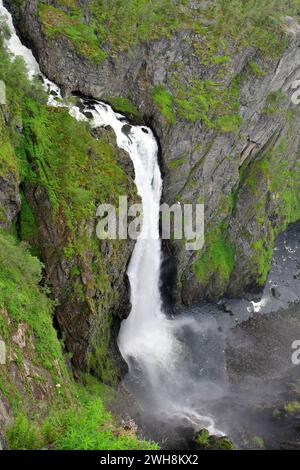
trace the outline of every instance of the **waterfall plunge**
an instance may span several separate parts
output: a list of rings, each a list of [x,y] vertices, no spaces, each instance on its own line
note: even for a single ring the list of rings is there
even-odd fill
[[[163,312],[159,287],[161,260],[161,241],[159,237],[159,209],[162,187],[162,181],[157,157],[158,151],[157,143],[152,131],[144,126],[130,126],[130,133],[123,132],[124,116],[114,112],[110,106],[100,102],[80,99],[80,106],[63,103],[59,87],[45,77],[41,72],[38,64],[31,51],[22,44],[14,28],[11,15],[0,0],[0,15],[6,18],[11,35],[4,43],[13,56],[22,56],[27,67],[29,77],[40,76],[48,93],[48,102],[49,106],[67,107],[70,114],[78,120],[88,121],[85,112],[92,113],[91,126],[96,127],[109,125],[113,128],[117,138],[117,145],[129,154],[135,168],[135,181],[143,206],[143,223],[141,233],[136,243],[128,269],[128,276],[130,281],[132,310],[128,318],[122,322],[119,338],[119,348],[129,367],[130,373],[134,375],[137,368],[139,370],[140,380],[144,380],[147,393],[151,398],[153,409],[158,415],[162,413],[172,418],[186,418],[195,428],[205,427],[212,433],[221,434],[215,427],[212,418],[201,415],[193,406],[197,384],[185,369],[184,362],[185,348],[176,338],[176,331],[187,326],[193,328],[193,321],[185,318],[174,321],[166,318]]]

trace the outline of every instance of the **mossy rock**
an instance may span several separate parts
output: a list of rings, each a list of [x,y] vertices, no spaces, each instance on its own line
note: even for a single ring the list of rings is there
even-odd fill
[[[230,440],[227,436],[218,436],[210,435],[208,429],[201,429],[197,434],[195,438],[195,442],[197,446],[200,450],[235,450],[234,444]]]

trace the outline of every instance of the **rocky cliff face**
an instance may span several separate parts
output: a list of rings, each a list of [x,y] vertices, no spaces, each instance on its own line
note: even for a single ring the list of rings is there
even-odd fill
[[[21,8],[6,0],[24,39],[33,49],[44,72],[54,81],[63,87],[66,93],[77,92],[98,98],[111,100],[116,97],[130,98],[148,123],[153,127],[160,141],[164,176],[164,201],[170,203],[205,203],[205,247],[199,252],[188,252],[182,240],[169,243],[168,250],[176,260],[176,299],[187,304],[206,298],[215,299],[224,294],[241,295],[258,288],[265,282],[271,259],[274,237],[290,222],[300,218],[299,191],[299,122],[298,103],[299,71],[299,24],[290,17],[283,20],[277,51],[266,50],[250,38],[241,45],[231,37],[224,37],[227,42],[225,53],[214,29],[217,18],[200,18],[198,28],[182,28],[168,36],[135,44],[129,49],[109,55],[98,63],[77,49],[63,30],[49,33],[53,14],[63,10],[65,15],[73,13],[60,2],[51,1],[45,2],[56,8],[40,14],[40,3],[35,0],[23,1]],[[84,23],[92,23],[91,2],[84,2]],[[204,13],[211,2],[191,2],[191,12],[198,6]]]
[[[19,211],[21,206],[21,201],[19,193],[19,176],[16,167],[13,154],[13,150],[11,146],[5,124],[5,106],[1,106],[0,113],[0,126],[1,148],[1,152],[3,156],[3,162],[1,162],[0,189],[0,227],[6,228],[10,228],[14,218]]]
[[[129,313],[130,307],[129,291],[126,270],[135,244],[130,240],[100,241],[96,236],[96,209],[98,204],[110,202],[118,206],[118,195],[128,194],[130,203],[138,202],[132,164],[128,155],[117,147],[114,133],[108,129],[91,129],[83,123],[79,123],[62,108],[54,109],[46,106],[44,93],[37,83],[37,88],[29,82],[23,65],[18,62],[11,63],[0,43],[1,60],[5,65],[1,72],[7,86],[7,103],[0,108],[0,227],[12,233],[21,241],[29,245],[32,253],[44,262],[43,282],[48,286],[56,303],[55,318],[74,366],[78,368],[91,371],[107,383],[116,383],[126,370],[126,365],[121,356],[116,345],[120,322]],[[0,330],[0,341],[3,336]]]
[[[86,217],[82,226],[76,223],[76,216],[72,216],[74,222],[70,228],[63,210],[60,216],[54,211],[45,188],[41,185],[28,184],[25,188],[25,197],[36,219],[38,231],[30,241],[38,247],[45,266],[46,282],[51,288],[51,292],[57,301],[56,318],[67,349],[72,355],[73,364],[82,369],[90,370],[107,383],[114,384],[126,371],[126,364],[123,360],[116,346],[120,323],[130,312],[130,302],[126,270],[135,244],[130,241],[116,241],[110,244],[105,241],[97,240],[95,214]],[[133,203],[138,201],[132,176],[133,170],[128,154],[118,149],[112,132],[101,129],[97,133],[97,138],[102,140],[119,163],[124,179],[124,189],[129,196],[129,201]],[[95,206],[99,195],[95,192]],[[126,168],[127,174],[123,173],[122,168]]]

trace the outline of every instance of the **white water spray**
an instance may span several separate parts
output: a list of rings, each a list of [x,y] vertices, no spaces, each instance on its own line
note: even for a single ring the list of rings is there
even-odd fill
[[[120,114],[114,112],[111,107],[98,101],[79,99],[80,107],[63,101],[59,87],[45,77],[41,72],[38,64],[31,51],[22,44],[16,33],[11,16],[0,0],[0,14],[6,18],[11,35],[5,42],[6,48],[15,56],[22,56],[27,67],[29,77],[40,76],[49,95],[48,102],[49,106],[67,107],[70,114],[78,120],[89,120],[86,116],[88,112],[92,114],[91,126],[96,127],[110,125],[115,132],[118,146],[128,152],[133,163],[135,171],[135,181],[143,206],[143,223],[142,230],[135,246],[128,270],[131,289],[131,297],[132,309],[128,319],[123,321],[119,337],[119,349],[130,367],[138,365],[151,390],[152,399],[158,406],[157,412],[165,414],[173,418],[186,418],[195,428],[206,427],[211,433],[222,434],[215,428],[213,420],[197,412],[188,398],[180,397],[168,390],[175,380],[185,353],[182,343],[176,339],[176,329],[184,326],[184,322],[169,320],[163,313],[160,292],[161,242],[159,235],[159,210],[162,188],[162,181],[158,161],[158,146],[151,129],[144,126],[130,126]],[[182,385],[183,389],[187,387],[184,393],[188,396],[189,392],[187,383]]]

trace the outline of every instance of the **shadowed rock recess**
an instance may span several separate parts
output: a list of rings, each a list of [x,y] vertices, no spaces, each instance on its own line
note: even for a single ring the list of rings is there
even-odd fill
[[[163,180],[163,201],[169,204],[205,203],[205,245],[201,251],[186,251],[185,240],[164,241],[162,291],[176,310],[205,301],[217,301],[224,297],[244,298],[260,292],[265,285],[271,265],[276,237],[300,217],[300,1],[262,0],[259,8],[253,0],[245,6],[243,1],[162,1],[30,0],[4,0],[3,4],[11,13],[22,42],[33,51],[43,73],[60,87],[66,100],[74,99],[73,95],[103,100],[134,123],[150,125],[158,139]],[[128,155],[117,147],[114,132],[106,128],[91,131],[88,125],[74,120],[65,109],[48,107],[39,83],[29,84],[22,64],[16,61],[10,75],[4,69],[10,70],[1,39],[0,76],[7,88],[7,105],[0,105],[0,261],[4,274],[0,281],[1,302],[0,339],[5,342],[14,337],[7,349],[3,375],[0,379],[0,424],[7,427],[17,415],[20,429],[30,429],[38,446],[65,448],[72,445],[61,437],[62,424],[51,441],[46,431],[40,432],[40,424],[53,404],[67,400],[72,407],[79,400],[85,414],[86,403],[65,364],[69,365],[76,377],[93,389],[95,376],[106,384],[115,386],[126,373],[127,367],[118,350],[117,339],[121,322],[130,312],[130,295],[126,271],[134,246],[131,240],[99,241],[95,233],[95,208],[100,203],[118,204],[119,195],[129,195],[129,204],[139,201],[134,180],[134,171]],[[216,441],[203,430],[196,435],[200,448],[213,448]],[[127,448],[147,448],[155,445],[136,440],[130,442],[131,430],[125,437]],[[9,447],[19,447],[13,428],[6,437]],[[39,324],[33,319],[39,304],[43,305]],[[63,346],[58,342],[52,323],[52,315]],[[50,331],[50,347],[48,352],[45,329]],[[222,437],[220,446],[231,447]],[[39,417],[33,410],[37,401]],[[58,395],[61,387],[70,390]],[[27,321],[26,309],[32,313]],[[7,275],[12,281],[6,287]],[[3,435],[0,427],[0,449]],[[27,420],[39,421],[39,426]]]

